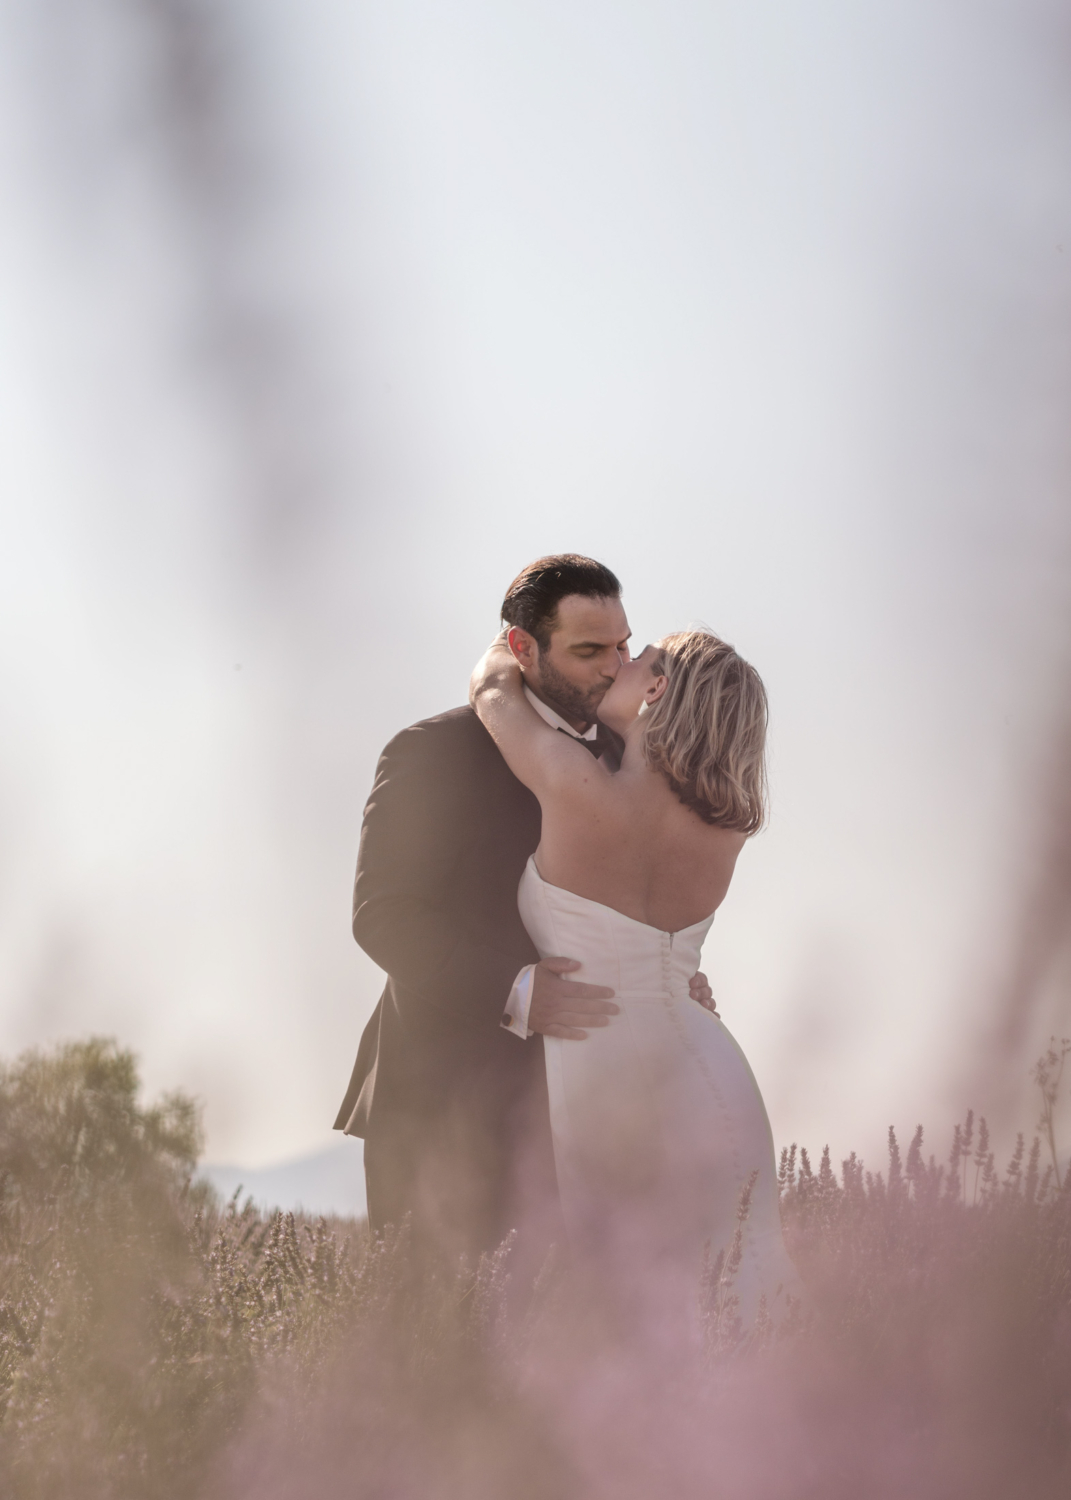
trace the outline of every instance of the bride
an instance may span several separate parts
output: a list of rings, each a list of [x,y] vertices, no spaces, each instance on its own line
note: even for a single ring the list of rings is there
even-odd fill
[[[472,674],[469,699],[514,774],[537,796],[542,812],[542,838],[519,883],[519,913],[541,957],[566,953],[581,961],[578,980],[612,987],[619,1012],[581,1046],[563,1037],[544,1037],[555,1161],[567,1232],[576,1257],[593,1257],[609,1281],[663,1319],[671,1308],[694,1329],[704,1254],[731,1248],[741,1193],[752,1184],[741,1259],[733,1287],[745,1326],[754,1320],[761,1296],[774,1317],[797,1282],[781,1236],[772,1137],[763,1101],[746,1059],[720,1018],[689,998],[688,983],[745,841],[764,822],[766,697],[760,677],[731,647],[707,631],[670,634],[621,666],[597,713],[625,742],[619,771],[613,772],[584,746],[546,724],[525,698],[520,670],[503,636],[493,643]]]

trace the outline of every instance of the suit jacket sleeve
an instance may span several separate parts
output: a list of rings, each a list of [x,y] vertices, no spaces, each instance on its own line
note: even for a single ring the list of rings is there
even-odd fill
[[[473,767],[457,764],[456,754],[467,749],[415,725],[395,737],[382,753],[364,816],[354,893],[353,933],[361,948],[406,991],[464,1026],[498,1026],[519,965],[534,955],[518,954],[515,942],[498,949],[469,930],[448,897],[458,856],[470,834],[469,821],[477,813]]]

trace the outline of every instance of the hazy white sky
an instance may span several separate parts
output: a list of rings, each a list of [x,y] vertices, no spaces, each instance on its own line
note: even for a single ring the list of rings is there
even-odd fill
[[[618,571],[638,639],[702,620],[732,640],[763,672],[772,698],[773,823],[748,849],[704,953],[724,1014],[765,1088],[777,1138],[877,1152],[887,1125],[943,1124],[960,1101],[950,1080],[986,1025],[1037,817],[1030,781],[1066,679],[1071,143],[1068,9],[1057,3],[527,3],[396,3],[0,0],[0,377],[4,538],[0,555],[0,1050],[104,1031],[138,1049],[149,1088],[185,1087],[205,1100],[211,1158],[263,1163],[323,1144],[381,980],[348,936],[349,892],[363,802],[379,748],[399,726],[459,702],[507,582],[525,561],[547,550],[587,550]]]

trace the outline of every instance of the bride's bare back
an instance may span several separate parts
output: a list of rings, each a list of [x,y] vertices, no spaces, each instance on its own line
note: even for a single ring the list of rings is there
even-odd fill
[[[761,820],[761,801],[754,797],[746,807],[728,805],[725,816],[697,793],[694,800],[709,812],[710,822],[684,801],[651,755],[651,731],[638,712],[662,701],[658,716],[674,730],[684,728],[683,741],[699,749],[699,759],[716,766],[750,735],[750,764],[760,766],[765,732],[765,698],[757,675],[715,636],[697,632],[667,639],[683,658],[692,647],[693,670],[674,662],[675,694],[670,698],[662,648],[648,647],[637,659],[622,665],[599,714],[624,735],[625,749],[620,771],[613,773],[581,744],[547,725],[526,700],[518,667],[507,647],[498,643],[487,652],[473,676],[469,697],[514,774],[537,795],[542,811],[542,836],[535,860],[543,880],[665,932],[677,932],[711,915],[725,898],[742,844]],[[743,699],[740,682],[752,692],[746,714],[737,712]],[[735,686],[725,684],[726,669],[735,675]],[[719,732],[719,719],[737,728]]]
[[[662,774],[635,762],[628,749],[620,772],[612,775],[585,750],[559,735],[560,746],[547,747],[562,761],[559,774],[536,790],[543,812],[542,837],[535,859],[542,879],[664,931],[675,932],[699,922],[718,908],[727,892],[746,835],[706,824],[696,812],[683,805]]]

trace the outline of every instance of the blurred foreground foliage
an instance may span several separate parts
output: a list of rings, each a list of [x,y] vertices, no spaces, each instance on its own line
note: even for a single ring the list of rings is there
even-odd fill
[[[817,1169],[795,1146],[781,1156],[781,1193],[786,1232],[810,1299],[791,1331],[735,1340],[722,1330],[706,1349],[664,1349],[656,1338],[614,1337],[592,1312],[591,1294],[549,1263],[532,1289],[511,1280],[509,1247],[478,1265],[415,1275],[403,1241],[375,1241],[354,1221],[311,1222],[220,1202],[192,1176],[201,1145],[196,1108],[180,1095],[142,1109],[132,1055],[97,1039],[27,1056],[0,1072],[0,1493],[15,1500],[188,1500],[273,1500],[321,1493],[364,1500],[650,1500],[670,1493],[685,1500],[855,1500],[866,1497],[1059,1497],[1071,1492],[1071,1188],[1023,1142],[998,1174],[983,1120],[958,1126],[948,1162],[924,1156],[921,1129],[903,1159],[891,1130],[888,1170],[872,1175],[852,1156],[837,1177],[825,1152]]]

